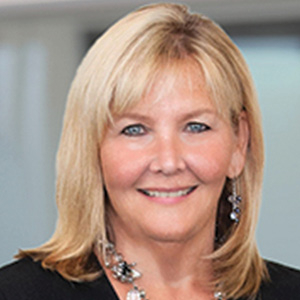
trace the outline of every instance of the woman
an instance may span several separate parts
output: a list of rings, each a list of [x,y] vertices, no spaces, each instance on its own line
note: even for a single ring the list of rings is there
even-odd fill
[[[208,18],[188,12],[185,6],[170,4],[158,4],[142,8],[130,14],[111,27],[91,48],[78,70],[70,91],[57,161],[57,201],[59,216],[56,232],[50,241],[36,249],[19,252],[19,261],[3,269],[0,274],[0,299],[204,299],[299,299],[299,272],[273,263],[263,261],[258,252],[254,238],[262,181],[263,149],[260,113],[249,71],[239,51],[226,34]]]

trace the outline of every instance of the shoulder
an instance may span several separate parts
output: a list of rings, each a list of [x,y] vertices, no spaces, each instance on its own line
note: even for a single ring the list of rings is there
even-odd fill
[[[85,299],[93,300],[110,299],[114,300],[117,299],[105,275],[92,282],[84,283],[75,283],[66,280],[56,272],[44,269],[39,262],[35,262],[30,258],[24,258],[0,269],[0,300],[38,300],[42,299],[47,300],[66,300],[70,299],[74,300]]]
[[[270,279],[269,281],[265,281],[262,285],[260,293],[262,300],[268,299],[277,300],[294,300],[300,298],[300,270],[289,267],[273,262],[267,261],[266,263],[268,271],[269,271]]]
[[[28,258],[23,259],[15,262],[4,267],[0,269],[0,299],[16,299],[23,293],[26,300],[28,290],[31,294],[39,293],[39,286],[43,285],[44,281],[47,282],[46,278],[48,277],[46,273],[47,271],[43,272],[39,265]],[[34,286],[38,287],[34,293]],[[34,295],[31,296],[34,298]]]

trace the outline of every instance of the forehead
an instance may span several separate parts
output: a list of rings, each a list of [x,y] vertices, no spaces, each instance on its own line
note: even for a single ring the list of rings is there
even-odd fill
[[[205,80],[200,68],[195,66],[191,62],[185,63],[187,64],[182,63],[178,65],[171,66],[167,68],[162,69],[156,78],[154,78],[151,88],[148,89],[144,95],[144,96],[148,96],[150,94],[154,95],[155,94],[158,98],[162,95],[166,94],[170,94],[180,92],[192,93],[200,90],[201,89],[203,93],[208,93],[207,88],[205,82]]]
[[[156,79],[151,86],[139,101],[130,109],[138,110],[142,107],[150,110],[155,109],[158,104],[162,107],[164,107],[166,111],[172,111],[174,105],[176,102],[176,108],[181,107],[186,110],[192,110],[197,104],[213,107],[213,102],[206,87],[204,79],[202,75],[198,70],[194,68],[183,67],[173,70],[164,70]]]

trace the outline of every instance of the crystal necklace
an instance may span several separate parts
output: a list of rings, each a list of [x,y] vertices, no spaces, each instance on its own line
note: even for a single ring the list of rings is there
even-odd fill
[[[140,272],[134,269],[136,263],[127,263],[123,258],[122,254],[116,252],[114,244],[110,243],[102,243],[104,250],[105,255],[104,256],[104,262],[106,267],[111,270],[113,277],[122,283],[127,283],[132,284],[132,289],[127,293],[126,300],[150,300],[146,298],[146,292],[142,289],[137,286],[134,281],[143,275]],[[214,300],[225,300],[221,292],[218,291],[214,293]]]

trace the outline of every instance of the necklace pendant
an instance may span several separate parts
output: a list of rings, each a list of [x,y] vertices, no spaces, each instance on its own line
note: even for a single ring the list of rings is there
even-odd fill
[[[127,294],[126,300],[141,300],[145,299],[146,294],[145,294],[144,290],[139,290],[135,285],[134,288],[130,290]]]
[[[141,299],[139,291],[137,289],[134,289],[130,290],[127,294],[126,300],[139,300]]]

